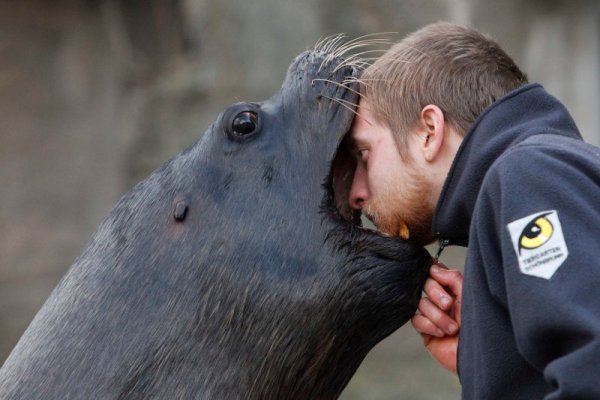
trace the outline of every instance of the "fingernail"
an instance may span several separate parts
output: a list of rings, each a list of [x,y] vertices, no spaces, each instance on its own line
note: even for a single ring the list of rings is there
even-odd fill
[[[446,297],[447,296],[442,296],[440,301],[442,305],[442,306],[447,307],[450,303],[451,302],[450,298]]]
[[[434,273],[436,273],[436,274],[440,272],[440,268],[434,265],[434,266],[431,267],[431,271]]]
[[[454,334],[458,330],[458,326],[455,324],[451,323],[447,328],[449,334]]]

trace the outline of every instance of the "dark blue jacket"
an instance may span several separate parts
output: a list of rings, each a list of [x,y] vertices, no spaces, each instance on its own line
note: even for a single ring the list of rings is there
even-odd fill
[[[489,107],[476,121],[463,140],[446,181],[437,207],[433,228],[437,238],[450,244],[468,245],[463,287],[462,324],[459,340],[458,366],[464,399],[600,399],[600,149],[583,142],[574,122],[563,105],[536,83],[515,90]]]

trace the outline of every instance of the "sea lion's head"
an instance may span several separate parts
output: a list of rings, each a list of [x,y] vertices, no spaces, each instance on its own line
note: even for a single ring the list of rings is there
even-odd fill
[[[336,153],[352,122],[358,97],[359,64],[345,59],[327,44],[296,57],[279,92],[265,102],[237,103],[225,109],[199,140],[125,195],[99,228],[92,241],[42,309],[7,362],[0,377],[0,389],[26,387],[51,399],[96,392],[102,398],[159,398],[330,399],[338,396],[369,350],[414,315],[431,257],[418,245],[362,228],[345,207],[344,181],[347,177],[344,158]]]
[[[351,161],[343,157],[340,144],[351,126],[359,94],[356,80],[361,68],[329,52],[316,50],[303,53],[292,62],[280,91],[264,102],[238,103],[226,108],[197,144],[173,162],[173,173],[181,183],[172,189],[174,199],[184,199],[189,208],[185,222],[168,222],[177,232],[177,241],[190,271],[195,271],[198,291],[212,293],[201,306],[221,318],[216,321],[202,314],[202,320],[211,327],[211,352],[203,349],[204,357],[211,355],[209,366],[220,365],[219,371],[238,363],[232,379],[258,398],[319,398],[333,396],[339,393],[372,346],[406,322],[414,314],[430,261],[428,253],[420,246],[361,228],[356,216],[348,212],[342,181],[349,177],[342,165]]]

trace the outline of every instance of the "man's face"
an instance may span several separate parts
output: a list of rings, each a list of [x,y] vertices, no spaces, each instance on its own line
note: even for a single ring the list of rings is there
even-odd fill
[[[351,142],[356,161],[356,167],[349,195],[349,203],[352,208],[361,210],[381,232],[387,235],[413,239],[422,244],[430,243],[433,239],[431,228],[435,203],[432,204],[432,185],[428,180],[418,155],[419,141],[426,140],[415,133],[410,133],[405,157],[400,156],[393,134],[388,127],[382,125],[374,117],[367,102],[361,99],[356,117],[351,130]]]

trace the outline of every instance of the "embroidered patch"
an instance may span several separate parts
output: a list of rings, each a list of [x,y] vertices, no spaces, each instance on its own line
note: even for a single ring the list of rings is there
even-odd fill
[[[509,223],[507,227],[518,259],[521,272],[525,274],[547,279],[551,278],[568,256],[568,251],[556,209],[534,214]]]

